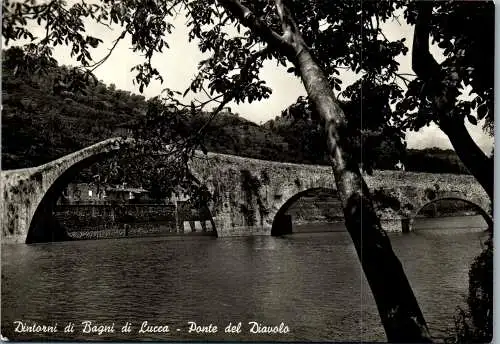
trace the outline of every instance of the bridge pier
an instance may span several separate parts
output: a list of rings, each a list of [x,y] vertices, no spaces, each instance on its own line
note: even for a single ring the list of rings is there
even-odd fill
[[[291,215],[285,214],[277,214],[276,218],[274,219],[272,228],[271,233],[271,235],[276,236],[290,234],[294,233],[293,232],[293,228],[292,219]]]
[[[407,218],[402,218],[401,221],[402,233],[409,233],[411,229],[410,222],[411,224],[411,219]]]

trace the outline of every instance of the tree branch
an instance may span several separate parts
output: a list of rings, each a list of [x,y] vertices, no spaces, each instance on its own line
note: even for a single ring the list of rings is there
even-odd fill
[[[234,98],[235,94],[239,91],[241,87],[237,87],[232,90],[224,95],[223,100],[219,104],[217,108],[213,111],[209,118],[199,130],[197,131],[196,136],[202,134],[205,129],[207,128],[210,123],[216,116],[226,105],[228,103]],[[270,51],[269,45],[264,48],[256,52],[250,56],[245,65],[240,71],[241,79],[240,83],[243,85],[248,74],[247,72],[250,67],[252,63],[256,62],[258,58],[264,56]]]
[[[294,30],[294,23],[291,19],[289,13],[288,14],[286,8],[284,5],[282,0],[275,0],[277,11],[281,21],[284,39],[288,41],[291,37]]]
[[[274,48],[278,48],[287,54],[293,54],[293,49],[287,41],[280,35],[273,30],[263,21],[254,14],[249,8],[245,6],[238,0],[218,0],[219,5],[220,4],[233,16],[242,24],[250,29],[260,38]]]
[[[277,11],[281,21],[284,34],[284,38],[294,49],[295,56],[301,53],[303,49],[309,49],[305,43],[301,34],[298,34],[299,30],[298,26],[291,13],[282,0],[275,0]]]
[[[128,30],[130,25],[128,25],[113,43],[112,47],[108,50],[108,52],[102,59],[87,67],[90,72],[93,72],[107,60],[111,55],[117,46],[120,41],[124,38]]]
[[[441,70],[440,66],[431,54],[429,50],[429,41],[430,21],[432,13],[433,3],[425,1],[417,1],[417,7],[418,11],[417,20],[415,27],[412,54],[412,68],[419,78],[425,81],[439,74]]]

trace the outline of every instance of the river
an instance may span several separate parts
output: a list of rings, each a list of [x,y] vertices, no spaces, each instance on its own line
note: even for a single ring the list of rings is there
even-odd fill
[[[2,294],[1,305],[2,335],[10,339],[123,340],[303,340],[311,341],[386,340],[376,308],[349,235],[339,224],[337,231],[321,233],[298,233],[279,238],[265,236],[224,238],[200,237],[160,237],[96,240],[29,245],[2,245]],[[433,336],[440,341],[452,330],[457,306],[465,306],[468,283],[468,269],[475,256],[480,253],[485,235],[476,224],[483,221],[475,217],[457,218],[422,220],[422,226],[416,226],[416,231],[408,234],[392,233],[390,237],[394,250],[402,262]],[[290,332],[279,334],[254,334],[249,331],[250,320],[265,325],[282,325],[282,331],[287,327]],[[57,333],[15,333],[15,320],[27,325],[53,325]],[[201,326],[217,326],[217,333],[203,334],[188,333],[189,320]],[[83,333],[82,322],[89,320],[94,325],[108,325],[106,333]],[[153,333],[138,333],[144,320],[150,325],[168,326],[169,332]],[[233,326],[241,322],[240,333],[225,334],[224,329],[231,322]],[[70,322],[75,324],[73,333],[64,333],[64,327]],[[121,329],[127,321],[132,332],[122,334]],[[321,225],[326,229],[333,225]]]

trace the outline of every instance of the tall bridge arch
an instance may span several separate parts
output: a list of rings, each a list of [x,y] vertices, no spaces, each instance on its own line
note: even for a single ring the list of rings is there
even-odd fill
[[[209,205],[218,236],[224,236],[256,234],[270,235],[276,215],[280,215],[280,209],[306,190],[317,188],[337,191],[331,167],[275,162],[214,153],[203,154],[198,152],[189,163],[192,173],[207,186],[212,195]],[[38,167],[1,172],[1,192],[0,213],[2,224],[2,241],[16,243],[33,242],[58,233],[47,233],[44,221],[55,203],[60,192],[71,178],[81,169],[119,150],[124,141],[120,138],[111,138]],[[435,199],[446,197],[453,197],[471,201],[484,210],[491,208],[491,203],[486,193],[471,175],[460,175],[420,173],[396,171],[375,171],[373,175],[364,177],[374,197],[376,207],[384,228],[389,231],[402,231],[401,220],[411,218],[425,204]]]
[[[2,238],[3,242],[30,243],[54,238],[63,234],[45,230],[49,226],[47,213],[51,213],[56,201],[62,191],[75,175],[83,169],[97,162],[118,151],[125,140],[118,138],[112,138],[93,145],[40,166],[22,169],[2,171],[1,181],[3,201],[0,207],[2,223]]]

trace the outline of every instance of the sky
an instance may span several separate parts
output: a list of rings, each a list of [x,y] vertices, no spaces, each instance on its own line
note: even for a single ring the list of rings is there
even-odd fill
[[[143,94],[147,98],[157,96],[166,87],[184,92],[196,74],[198,62],[205,58],[198,49],[196,41],[188,42],[187,35],[186,18],[182,15],[178,15],[173,22],[175,29],[166,39],[170,47],[161,54],[155,56],[153,62],[164,78],[163,85],[155,81],[145,88]],[[300,79],[286,72],[287,68],[268,60],[261,71],[261,77],[273,91],[270,98],[257,102],[240,104],[230,103],[231,110],[241,116],[256,123],[263,123],[280,115],[282,110],[294,102],[300,96],[306,95]],[[106,84],[115,84],[116,88],[130,91],[139,94],[139,88],[133,84],[134,74],[130,71],[133,66],[142,62],[142,57],[137,53],[132,52],[130,39],[126,36],[117,46],[108,60],[95,71],[95,75]],[[435,124],[421,129],[417,132],[407,132],[406,139],[409,148],[422,148],[429,147],[452,148],[448,139]],[[400,56],[400,73],[412,73],[411,66],[411,43],[413,35],[413,27],[393,21],[383,24],[384,34],[390,39],[399,39],[405,36],[410,45],[410,52],[405,56]],[[107,54],[114,41],[120,34],[120,27],[109,28],[89,22],[86,27],[88,34],[101,39],[105,42],[91,52],[96,61]],[[473,138],[483,151],[489,154],[494,144],[493,138],[485,134],[482,129],[482,123],[476,126],[467,122],[467,127]],[[70,57],[70,48],[58,46],[53,53],[59,64],[72,65],[77,65],[76,61]],[[341,77],[344,85],[349,85],[356,77],[354,72],[341,72]],[[432,46],[432,52],[438,61],[443,58],[438,47]]]

